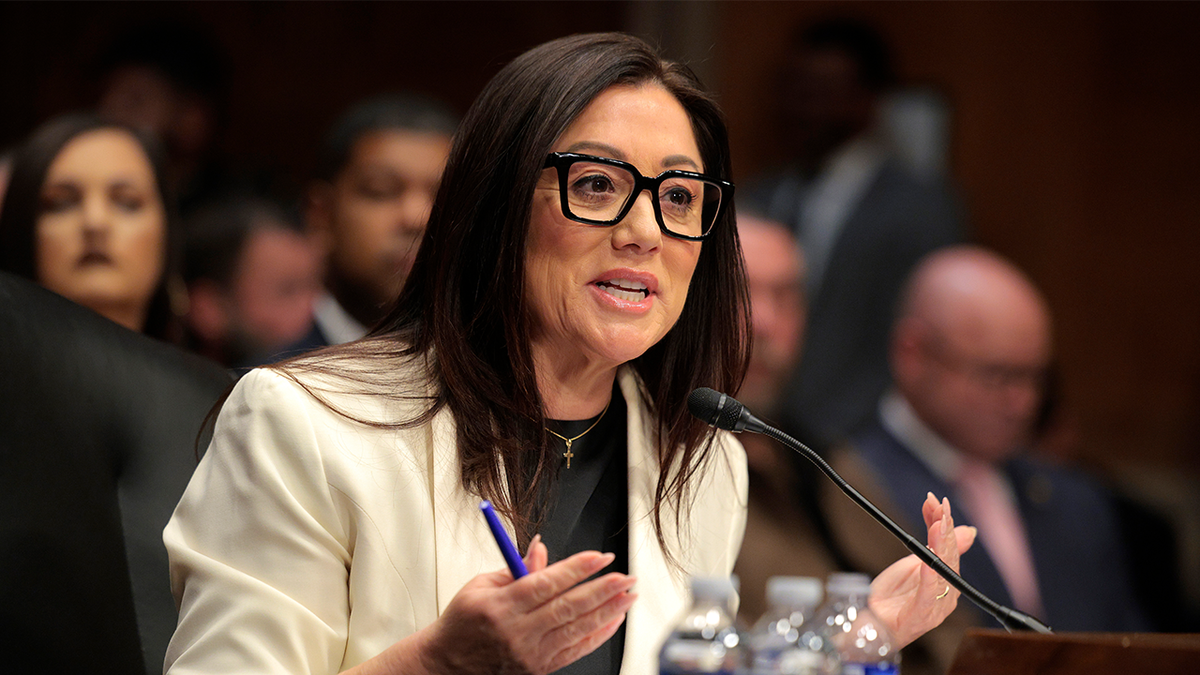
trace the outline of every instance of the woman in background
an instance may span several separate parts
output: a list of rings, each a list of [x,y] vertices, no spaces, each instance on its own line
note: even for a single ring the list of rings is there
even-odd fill
[[[171,291],[175,229],[172,225],[170,201],[164,193],[163,166],[157,145],[131,128],[85,114],[61,116],[41,126],[14,155],[9,186],[0,210],[0,269],[23,276],[132,330],[163,339],[174,339],[177,326]]]

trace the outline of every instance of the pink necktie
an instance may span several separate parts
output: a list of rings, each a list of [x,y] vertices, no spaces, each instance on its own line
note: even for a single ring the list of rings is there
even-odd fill
[[[1017,608],[1036,616],[1041,614],[1041,603],[1032,556],[1023,522],[998,472],[988,464],[969,459],[964,461],[957,483],[958,497],[966,512],[978,529],[980,538],[1008,589]]]

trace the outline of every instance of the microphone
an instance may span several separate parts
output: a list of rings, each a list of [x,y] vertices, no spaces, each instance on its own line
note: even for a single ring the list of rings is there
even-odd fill
[[[768,426],[752,414],[737,399],[703,386],[692,391],[687,400],[688,410],[693,416],[714,427],[739,433],[746,429],[754,433],[764,433]]]
[[[1025,613],[999,604],[973,587],[931,550],[897,524],[847,482],[822,458],[813,450],[779,430],[761,421],[734,398],[709,388],[694,389],[688,397],[688,409],[692,415],[711,426],[736,433],[747,431],[764,435],[776,440],[810,460],[852,500],[901,541],[904,546],[981,609],[993,617],[1009,631],[1028,631],[1050,634],[1052,630],[1039,620]]]

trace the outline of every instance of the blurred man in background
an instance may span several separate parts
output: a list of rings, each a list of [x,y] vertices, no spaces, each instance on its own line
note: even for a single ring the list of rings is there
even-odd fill
[[[286,351],[293,353],[361,338],[384,315],[406,280],[426,225],[457,121],[444,106],[424,98],[406,94],[371,99],[354,107],[334,125],[321,150],[315,179],[308,192],[305,213],[306,225],[325,258],[325,291],[316,299],[314,330]]]
[[[204,207],[188,220],[184,275],[190,301],[186,320],[191,349],[226,366],[236,368],[249,366],[301,339],[312,329],[313,304],[321,285],[320,255],[297,223],[271,202],[254,198],[227,198]]]
[[[905,288],[891,338],[890,355],[895,387],[882,398],[874,424],[851,443],[895,508],[896,521],[911,528],[922,523],[921,513],[907,506],[927,493],[949,496],[957,511],[956,522],[977,526],[980,544],[962,556],[962,576],[995,601],[1034,614],[1060,631],[1145,631],[1146,621],[1134,600],[1114,509],[1109,495],[1081,474],[1043,462],[1025,452],[1032,440],[1051,356],[1051,318],[1045,300],[1025,275],[1008,262],[983,249],[963,246],[944,249],[924,259]]]
[[[810,300],[806,346],[800,364],[787,390],[785,415],[828,446],[871,417],[872,408],[889,381],[886,353],[887,334],[896,295],[907,273],[921,256],[938,247],[959,241],[962,232],[957,210],[945,187],[922,180],[892,154],[877,125],[880,98],[894,81],[888,48],[875,29],[855,21],[833,20],[812,26],[798,34],[787,52],[780,84],[781,137],[791,153],[787,165],[749,184],[740,199],[789,226],[798,237],[807,258],[805,280]]]
[[[188,215],[193,209],[237,187],[246,187],[250,183],[218,157],[219,135],[223,129],[230,67],[216,40],[191,22],[157,21],[140,25],[118,36],[99,58],[96,69],[99,85],[96,108],[102,116],[151,133],[160,140],[166,152],[166,187],[177,199],[182,214]]]
[[[801,485],[798,458],[764,435],[744,434],[739,438],[746,450],[750,482],[750,504],[743,547],[734,571],[741,581],[739,614],[751,626],[766,609],[765,596],[767,578],[777,575],[813,576],[821,578],[840,567],[825,547],[821,546],[820,519],[807,501],[811,492]],[[800,356],[806,315],[803,256],[792,233],[783,224],[748,213],[738,213],[739,235],[746,263],[752,312],[753,350],[746,378],[736,397],[765,421],[774,418],[782,402],[780,394]],[[803,440],[806,434],[790,428],[787,433]]]

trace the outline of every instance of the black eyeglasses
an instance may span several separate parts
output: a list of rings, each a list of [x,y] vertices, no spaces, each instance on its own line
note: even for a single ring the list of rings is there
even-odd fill
[[[554,152],[549,155],[543,168],[557,168],[562,213],[569,219],[586,224],[609,226],[617,224],[628,214],[642,190],[649,190],[654,197],[652,201],[655,218],[663,233],[680,239],[698,241],[709,236],[727,203],[732,200],[734,187],[732,183],[698,173],[679,170],[668,170],[652,178],[644,177],[633,165],[619,160],[582,154]]]

